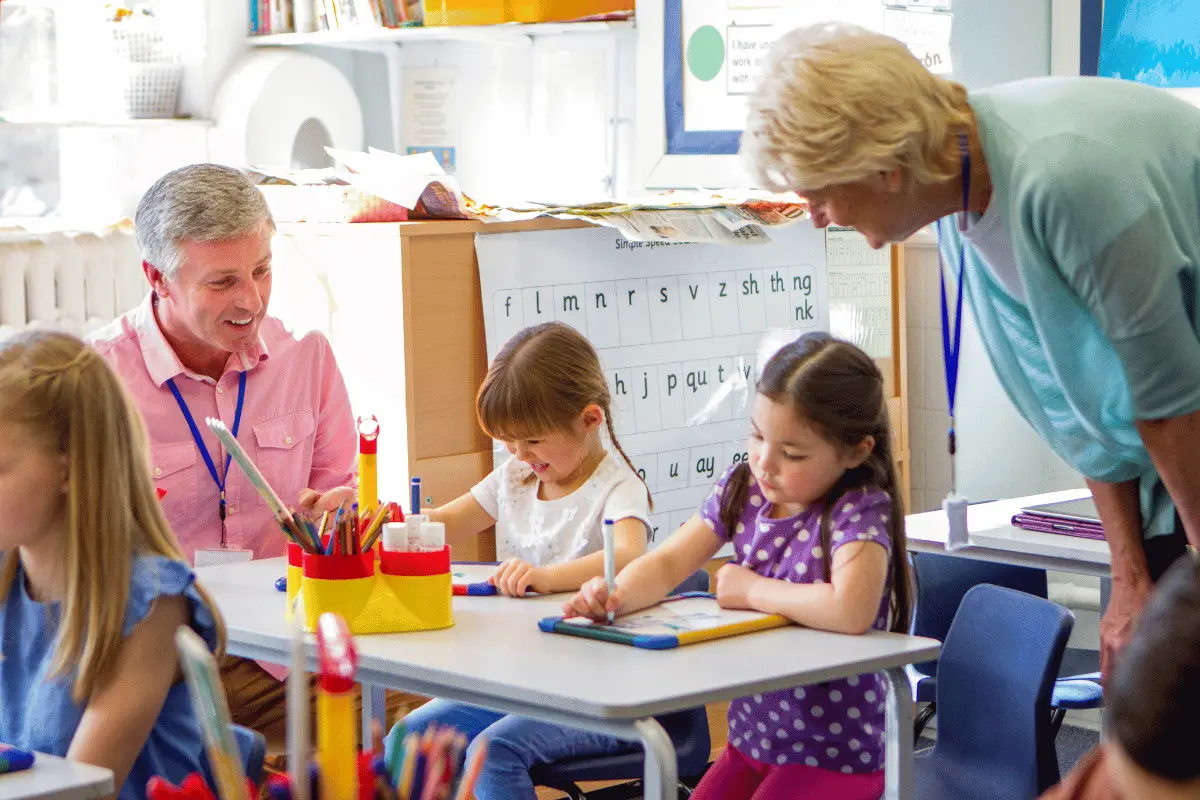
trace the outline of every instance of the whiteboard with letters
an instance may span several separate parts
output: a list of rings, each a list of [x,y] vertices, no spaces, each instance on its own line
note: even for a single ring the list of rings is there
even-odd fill
[[[584,333],[599,352],[613,399],[613,422],[621,444],[652,491],[655,544],[690,517],[728,464],[744,459],[750,404],[759,369],[776,349],[803,332],[830,329],[825,232],[805,221],[771,232],[771,242],[744,246],[629,242],[611,228],[598,228],[477,235],[476,240],[489,362],[507,339],[522,328],[557,319]],[[497,463],[509,457],[505,448],[497,447]]]

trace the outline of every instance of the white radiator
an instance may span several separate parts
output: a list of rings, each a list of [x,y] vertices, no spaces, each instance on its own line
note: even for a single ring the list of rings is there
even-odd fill
[[[46,231],[0,230],[0,339],[29,327],[46,327],[64,330],[81,336],[86,335],[138,305],[149,288],[142,272],[140,256],[131,228],[125,224],[94,231],[64,230]]]

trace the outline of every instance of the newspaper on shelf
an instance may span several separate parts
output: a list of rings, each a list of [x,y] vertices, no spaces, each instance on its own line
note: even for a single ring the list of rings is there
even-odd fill
[[[340,168],[296,175],[296,182],[340,182],[410,210],[410,219],[466,219],[487,222],[511,222],[543,217],[583,221],[616,229],[626,239],[639,242],[756,244],[770,241],[768,230],[797,222],[809,215],[805,203],[795,194],[772,194],[742,190],[714,192],[676,191],[625,200],[585,201],[484,201],[465,195],[455,177],[448,175],[430,152],[403,156],[372,148],[366,153],[325,148]],[[257,167],[254,172],[272,182],[288,182],[288,173]]]

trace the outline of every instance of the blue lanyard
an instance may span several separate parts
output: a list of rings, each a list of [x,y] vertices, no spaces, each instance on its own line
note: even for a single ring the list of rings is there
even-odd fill
[[[957,382],[961,344],[961,331],[965,257],[965,243],[960,242],[958,271],[956,278],[956,297],[953,335],[951,337],[944,266],[940,271],[939,278],[941,314],[941,325],[945,378],[948,402],[949,423],[948,434],[948,449],[951,465],[951,489],[956,492],[956,473],[954,459],[956,452],[955,416]],[[967,136],[959,134],[962,170],[962,225],[965,226],[968,209],[970,182],[970,160]],[[939,227],[939,266],[942,266],[940,225]]]
[[[225,485],[232,458],[231,454],[227,454],[223,473],[218,475],[215,464],[206,446],[196,423],[173,378],[166,381],[178,404],[189,426],[194,440],[219,491],[220,544],[223,549],[226,545],[226,531],[225,527],[226,511]],[[247,375],[245,370],[239,373],[239,388],[234,421],[231,431],[233,438],[237,437],[243,409]]]

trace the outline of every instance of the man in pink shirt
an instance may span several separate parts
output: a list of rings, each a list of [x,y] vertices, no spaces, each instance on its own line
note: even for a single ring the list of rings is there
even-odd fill
[[[145,418],[151,441],[151,468],[159,488],[164,490],[163,507],[187,556],[199,565],[284,555],[286,540],[267,505],[236,464],[228,468],[226,455],[204,421],[208,416],[222,419],[285,502],[297,502],[304,488],[327,491],[353,482],[356,453],[354,422],[349,397],[329,343],[319,331],[298,339],[266,312],[271,290],[271,239],[275,226],[262,193],[239,171],[214,165],[192,165],[167,174],[148,190],[137,209],[136,230],[151,290],[140,305],[91,336],[93,345],[121,374]]]
[[[160,178],[143,196],[136,213],[136,233],[151,291],[139,306],[91,336],[92,344],[120,373],[144,416],[151,441],[151,469],[163,497],[163,508],[187,556],[200,566],[284,555],[286,541],[269,508],[243,473],[230,461],[204,420],[210,416],[223,420],[284,502],[331,509],[352,496],[356,454],[355,425],[348,393],[328,341],[319,331],[297,338],[267,312],[271,288],[271,240],[275,226],[263,194],[239,171],[210,163],[180,168]],[[235,721],[277,738],[284,725],[284,689],[279,670],[268,672],[254,662],[228,657],[221,668]]]

